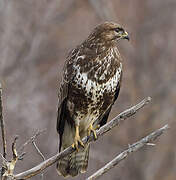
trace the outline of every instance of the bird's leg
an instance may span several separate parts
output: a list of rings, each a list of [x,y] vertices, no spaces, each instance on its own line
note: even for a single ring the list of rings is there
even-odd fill
[[[98,126],[94,128],[92,124],[92,122],[88,128],[88,132],[87,130],[88,134],[89,137],[92,131],[93,133],[94,139],[97,139],[96,129],[100,128],[99,127],[99,125],[96,125]]]
[[[79,150],[78,145],[80,144],[83,148],[84,146],[84,145],[80,137],[79,132],[79,125],[76,125],[75,134],[74,143],[72,145],[73,148],[76,148],[77,152]]]

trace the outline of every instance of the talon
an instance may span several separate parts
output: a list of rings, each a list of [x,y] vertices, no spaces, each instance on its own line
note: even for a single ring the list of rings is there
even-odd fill
[[[76,149],[78,152],[79,148],[78,146],[81,145],[83,148],[84,146],[84,144],[81,139],[79,135],[79,126],[76,126],[76,130],[75,134],[74,143],[70,146],[72,146],[72,148]]]
[[[84,147],[84,144],[80,138],[78,141],[81,146]]]
[[[74,149],[75,149],[75,147],[74,143],[70,146]]]
[[[96,130],[100,128],[100,124],[98,124],[95,129]]]
[[[93,128],[92,124],[91,124],[88,129],[88,135],[89,137],[92,131],[93,133],[94,140],[95,139],[97,139],[96,129],[100,128],[99,127],[99,126],[98,124],[96,128]]]

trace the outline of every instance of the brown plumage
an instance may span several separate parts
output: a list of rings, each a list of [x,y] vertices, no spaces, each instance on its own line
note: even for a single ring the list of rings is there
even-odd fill
[[[95,127],[98,125],[103,126],[107,121],[111,108],[118,96],[120,88],[122,76],[122,61],[117,46],[117,42],[121,39],[129,39],[127,32],[118,24],[111,22],[106,22],[97,26],[84,42],[71,51],[68,56],[65,64],[63,78],[60,89],[59,96],[59,100],[57,124],[57,130],[60,136],[60,142],[59,151],[62,151],[71,145],[77,149],[74,153],[58,161],[57,166],[58,173],[64,176],[75,176],[86,171],[88,165],[89,151],[89,143],[78,149],[78,143],[83,145],[81,139],[88,134],[89,135],[91,131],[95,133]],[[96,134],[94,134],[95,138]]]

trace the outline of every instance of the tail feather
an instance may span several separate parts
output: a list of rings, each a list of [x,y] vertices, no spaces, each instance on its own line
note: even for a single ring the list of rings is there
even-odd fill
[[[84,173],[86,170],[88,166],[89,152],[90,145],[88,144],[83,148],[81,147],[78,152],[75,152],[70,155],[67,156],[59,160],[57,164],[57,169],[58,173],[64,176],[64,177],[71,176],[73,177],[79,174],[80,173]]]
[[[61,159],[57,162],[57,170],[59,174],[65,177],[70,176],[75,176],[79,174],[80,173],[84,173],[86,170],[88,166],[89,153],[89,149],[90,145],[86,143],[84,148],[82,147],[80,147],[77,153],[76,151],[69,155]],[[60,138],[60,151],[62,151],[68,147],[74,142],[75,132],[75,128],[69,125],[66,120],[65,124],[63,134]],[[83,138],[86,134],[86,132],[84,132],[80,134],[81,138]]]

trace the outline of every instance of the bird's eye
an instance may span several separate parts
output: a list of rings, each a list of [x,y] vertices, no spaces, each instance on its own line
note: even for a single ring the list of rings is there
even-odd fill
[[[114,29],[114,30],[119,33],[119,32],[123,32],[123,29],[119,27],[117,28]]]

